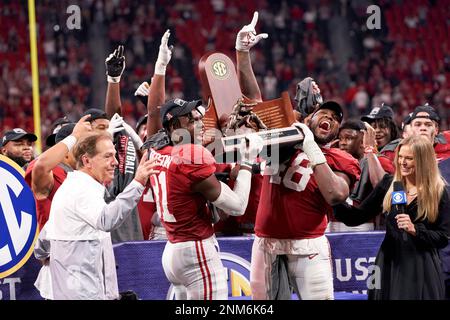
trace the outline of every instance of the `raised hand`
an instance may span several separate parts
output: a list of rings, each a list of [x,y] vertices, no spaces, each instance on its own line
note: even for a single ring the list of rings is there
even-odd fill
[[[171,59],[173,46],[168,47],[168,42],[170,35],[170,30],[167,30],[162,37],[157,60],[155,64],[155,74],[161,75],[165,75],[166,69],[167,66],[170,60]]]
[[[123,120],[122,125],[124,129],[130,137],[133,142],[133,143],[137,150],[140,150],[141,146],[142,148],[143,143],[141,139],[134,129],[128,124],[124,121]]]
[[[323,99],[320,93],[320,88],[312,77],[307,77],[300,81],[297,85],[295,100],[297,103],[296,109],[297,108],[303,118],[305,118],[310,114],[314,112],[317,107],[317,105],[323,103]]]
[[[111,119],[110,118],[109,126],[107,130],[111,135],[112,136],[114,137],[114,134],[123,130],[124,130],[123,123],[124,123],[123,119],[119,114],[115,113]]]
[[[121,45],[119,45],[116,50],[107,57],[105,61],[106,69],[107,81],[111,83],[118,83],[125,68],[125,64],[124,47]]]
[[[141,83],[137,89],[134,94],[144,105],[145,106],[147,106],[149,92],[150,86],[148,82],[145,81]]]
[[[314,80],[310,83],[312,84],[313,94],[320,94],[320,89],[316,82]]]
[[[74,127],[71,135],[75,137],[77,140],[81,138],[84,135],[92,131],[92,127],[91,123],[86,120],[87,119],[91,116],[89,114],[84,116],[76,123],[75,127]]]
[[[136,96],[148,96],[149,94],[149,90],[150,86],[148,82],[145,81],[141,83],[137,89],[134,94]]]
[[[258,19],[258,12],[256,11],[253,16],[253,18],[250,24],[246,25],[239,31],[237,35],[235,48],[239,51],[243,51],[248,52],[250,48],[251,48],[262,39],[268,37],[267,33],[256,34],[255,26],[256,26]]]
[[[366,154],[367,153],[371,152],[376,154],[377,150],[377,146],[375,130],[371,125],[366,122],[364,122],[366,129],[367,130],[363,130],[363,146]]]

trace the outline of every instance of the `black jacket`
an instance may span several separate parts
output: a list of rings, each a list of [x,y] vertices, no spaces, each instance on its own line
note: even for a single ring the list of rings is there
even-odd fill
[[[379,268],[375,268],[370,283],[373,287],[369,287],[369,299],[378,300],[392,300],[405,299],[412,300],[445,299],[445,288],[440,257],[437,249],[445,247],[448,243],[448,238],[450,234],[450,202],[448,192],[444,191],[440,201],[438,219],[432,224],[427,219],[418,222],[414,222],[417,212],[417,200],[412,201],[406,208],[406,213],[410,215],[411,219],[415,225],[416,235],[414,236],[398,229],[395,217],[397,213],[393,207],[386,218],[386,234],[374,264]],[[386,174],[380,182],[358,208],[352,207],[346,204],[341,204],[334,207],[336,219],[350,226],[358,225],[372,219],[381,210],[384,197],[394,177]]]

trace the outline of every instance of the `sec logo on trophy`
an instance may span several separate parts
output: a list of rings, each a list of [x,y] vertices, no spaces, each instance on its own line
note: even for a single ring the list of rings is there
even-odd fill
[[[5,157],[0,155],[0,278],[3,278],[15,272],[22,267],[33,253],[34,243],[37,238],[38,234],[35,200],[31,190],[23,178],[24,172],[15,162]]]

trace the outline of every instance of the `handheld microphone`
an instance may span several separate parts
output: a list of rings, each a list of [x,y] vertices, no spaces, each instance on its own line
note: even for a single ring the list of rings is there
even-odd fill
[[[397,214],[402,214],[406,213],[406,208],[407,200],[403,185],[401,181],[394,181],[393,186],[393,191],[391,197],[391,204],[396,207]],[[401,232],[403,240],[405,241],[407,240],[407,236],[405,230],[402,229]]]

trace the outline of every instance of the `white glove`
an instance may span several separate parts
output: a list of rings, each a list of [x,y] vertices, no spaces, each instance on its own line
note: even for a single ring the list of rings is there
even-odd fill
[[[149,94],[149,87],[150,87],[148,83],[146,82],[142,82],[137,89],[134,94],[136,96],[148,96]]]
[[[143,143],[139,136],[138,135],[133,128],[124,121],[123,121],[122,125],[125,130],[130,137],[136,149],[138,150],[142,147]]]
[[[157,60],[155,64],[155,74],[161,75],[165,75],[166,71],[166,67],[168,64],[171,58],[173,46],[168,47],[168,40],[170,36],[170,30],[167,30],[164,34],[161,40],[161,43],[159,48],[159,52]]]
[[[255,27],[257,23],[258,19],[258,12],[256,11],[253,16],[253,18],[250,24],[245,26],[238,32],[236,40],[236,44],[235,46],[236,50],[241,51],[248,52],[250,48],[251,48],[262,39],[268,37],[268,33],[262,33],[258,35],[256,34]]]
[[[241,165],[247,166],[251,168],[255,161],[258,155],[261,151],[263,147],[263,141],[261,137],[254,133],[250,133],[252,134],[247,135],[245,139],[242,139],[240,145],[239,150],[241,158]],[[248,140],[248,146],[246,145]]]
[[[109,126],[107,130],[114,138],[114,134],[123,130],[124,130],[123,123],[124,123],[123,119],[119,114],[115,113],[111,119],[110,118]]]
[[[320,164],[326,163],[326,159],[322,151],[314,139],[314,136],[312,132],[306,124],[297,122],[292,125],[302,131],[304,135],[303,145],[302,148],[309,160],[312,168]]]

